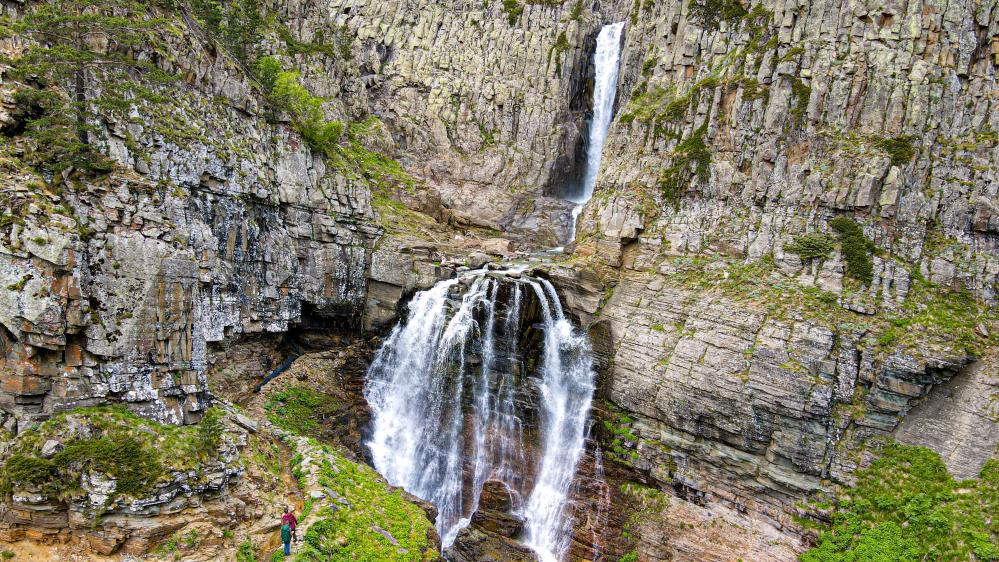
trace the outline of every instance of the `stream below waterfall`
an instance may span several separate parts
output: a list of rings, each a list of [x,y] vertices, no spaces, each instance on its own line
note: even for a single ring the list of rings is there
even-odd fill
[[[392,330],[369,368],[365,396],[372,410],[373,427],[369,445],[375,467],[390,482],[434,504],[438,510],[436,526],[445,548],[450,546],[475,511],[484,485],[489,480],[503,482],[513,498],[512,514],[524,520],[522,540],[546,562],[560,561],[571,539],[572,521],[563,511],[584,445],[584,434],[595,382],[588,339],[567,320],[554,287],[545,279],[528,277],[521,269],[468,271],[413,296],[407,317]]]

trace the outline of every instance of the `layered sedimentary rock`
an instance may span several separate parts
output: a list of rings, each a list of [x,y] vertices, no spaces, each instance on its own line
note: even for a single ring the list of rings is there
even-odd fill
[[[864,457],[862,442],[870,436],[891,434],[915,404],[921,421],[903,422],[898,437],[929,445],[948,457],[956,474],[975,475],[996,447],[994,407],[971,397],[970,387],[989,392],[996,382],[990,355],[975,363],[993,343],[994,317],[987,311],[997,288],[995,213],[999,149],[995,104],[998,26],[994,5],[910,4],[875,9],[839,3],[763,4],[635,2],[627,14],[618,114],[609,134],[596,194],[581,216],[576,257],[551,271],[572,309],[588,324],[602,360],[601,397],[624,415],[604,414],[618,431],[606,434],[605,446],[618,447],[620,462],[693,503],[743,513],[793,536],[796,503],[836,482],[845,482]],[[873,275],[867,283],[851,279],[847,253],[829,222],[842,214],[857,222],[867,238]],[[947,401],[963,415],[943,423],[953,430],[913,436],[936,418]],[[821,257],[801,255],[804,234],[830,243]],[[637,541],[639,556],[660,559],[653,539]],[[974,432],[975,454],[958,443]],[[972,308],[966,316],[953,294]]]

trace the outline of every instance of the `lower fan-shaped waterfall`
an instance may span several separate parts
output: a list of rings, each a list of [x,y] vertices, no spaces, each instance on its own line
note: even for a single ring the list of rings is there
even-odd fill
[[[570,487],[584,447],[584,433],[594,387],[592,360],[587,339],[566,318],[554,288],[547,280],[528,277],[518,270],[500,271],[470,271],[413,296],[407,317],[391,331],[369,368],[365,393],[373,415],[372,435],[368,443],[376,468],[392,483],[434,504],[438,510],[436,525],[444,546],[450,546],[476,509],[486,480],[502,481],[512,493],[514,514],[524,518],[523,542],[536,551],[543,562],[562,560],[570,542],[572,522],[565,509]]]

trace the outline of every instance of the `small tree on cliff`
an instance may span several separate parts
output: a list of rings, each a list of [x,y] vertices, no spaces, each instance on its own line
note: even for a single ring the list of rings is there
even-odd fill
[[[27,4],[19,16],[0,19],[0,36],[22,38],[24,42],[22,51],[1,61],[10,67],[7,76],[19,84],[15,97],[16,127],[3,131],[10,136],[20,134],[30,141],[26,147],[26,163],[55,172],[70,166],[91,171],[108,171],[111,163],[92,144],[97,140],[95,123],[104,115],[125,116],[133,102],[142,99],[155,101],[158,95],[146,85],[174,79],[157,68],[156,61],[164,32],[170,30],[170,20],[157,13],[157,7],[165,7],[169,1],[145,2],[130,0],[50,0]]]

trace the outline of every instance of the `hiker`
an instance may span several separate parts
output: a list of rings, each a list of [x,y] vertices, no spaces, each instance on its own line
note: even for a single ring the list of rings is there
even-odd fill
[[[284,555],[289,557],[290,553],[290,545],[292,534],[289,524],[282,524],[281,529],[281,539],[283,544],[284,550]]]
[[[282,524],[289,526],[291,534],[292,540],[297,543],[297,519],[295,515],[291,512],[290,508],[286,506],[284,510],[284,514],[282,516]]]

